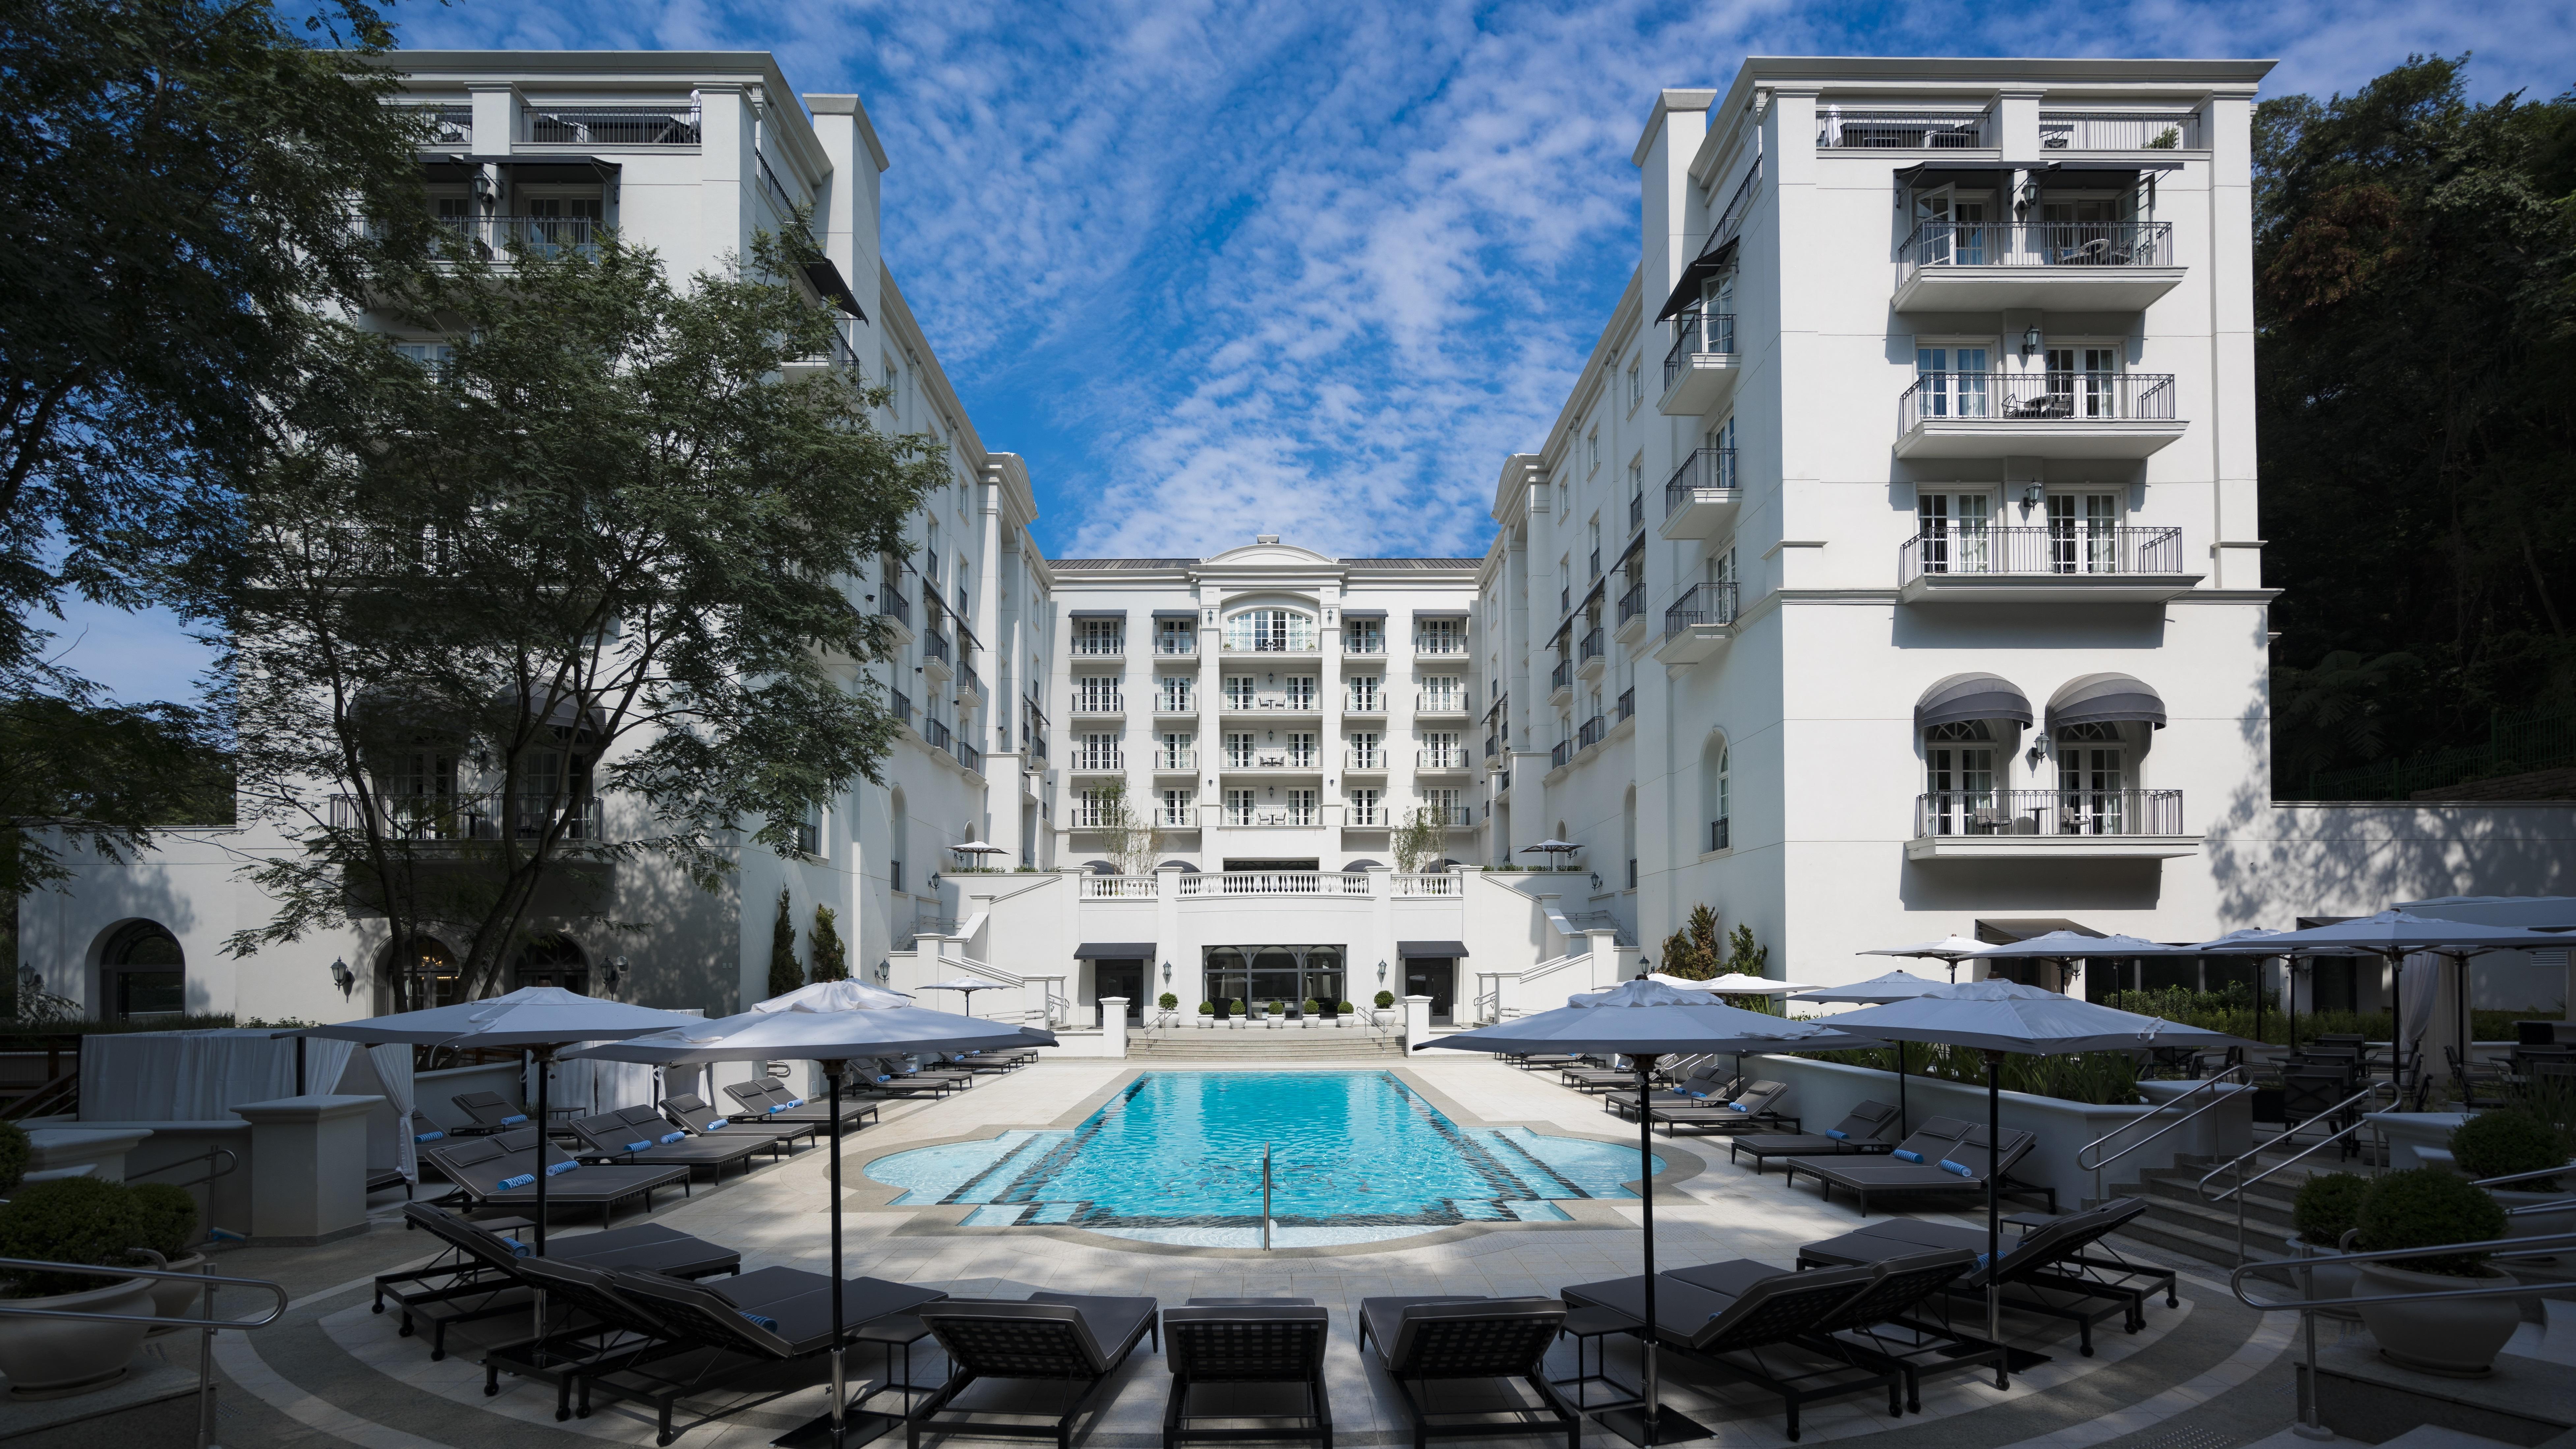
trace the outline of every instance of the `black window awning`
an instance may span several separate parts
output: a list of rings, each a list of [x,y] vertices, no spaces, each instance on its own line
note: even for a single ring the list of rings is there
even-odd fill
[[[1900,187],[1922,189],[1948,185],[1993,186],[2000,190],[2009,190],[2014,168],[1991,162],[1968,164],[1957,162],[1924,162],[1894,171],[1894,179]]]
[[[1992,674],[1973,673],[1949,676],[1928,690],[1915,707],[1916,728],[1926,729],[1942,725],[1993,720],[2011,720],[2028,726],[2036,719],[2026,698],[2014,685]]]
[[[2098,673],[2082,676],[2060,688],[2051,699],[2045,715],[2048,729],[2053,732],[2064,726],[2143,721],[2160,730],[2167,725],[2166,706],[2153,688],[2129,676],[2116,673]]]
[[[1127,616],[1127,611],[1123,609],[1073,609],[1068,612],[1068,617],[1077,620],[1124,620]]]
[[[864,322],[868,319],[835,263],[826,258],[806,262],[803,267],[804,276],[822,297],[832,302],[846,313]]]
[[[1194,609],[1159,609],[1151,611],[1151,617],[1158,620],[1173,619],[1195,621],[1198,617],[1198,611]]]
[[[1386,609],[1344,608],[1341,612],[1344,619],[1383,619],[1389,616]]]
[[[1469,953],[1463,942],[1452,940],[1431,940],[1427,941],[1398,941],[1397,946],[1399,959],[1457,959],[1467,957]]]
[[[2177,159],[2097,159],[2093,160],[2052,160],[2040,166],[2029,168],[2033,175],[2043,178],[2055,173],[2130,173],[2179,171],[2185,163]]]
[[[1700,302],[1706,279],[1733,266],[1738,243],[1730,238],[1717,247],[1705,251],[1686,265],[1655,319],[1659,323]]]
[[[1150,960],[1157,955],[1157,944],[1150,942],[1104,942],[1080,944],[1072,953],[1076,960],[1128,959]]]

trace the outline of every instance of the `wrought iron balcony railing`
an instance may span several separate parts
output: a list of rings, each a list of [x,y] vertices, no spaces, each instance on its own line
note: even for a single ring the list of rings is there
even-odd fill
[[[2184,565],[2180,529],[2171,527],[2115,526],[2079,522],[2025,527],[1973,527],[1958,525],[1919,534],[1900,545],[1899,585],[1926,574],[1998,576],[2156,575],[2182,573]]]
[[[2051,371],[2034,373],[1940,372],[1921,374],[1900,398],[1900,433],[1909,433],[1926,423],[1955,420],[2033,422],[2171,421],[2177,417],[2175,377],[2169,374]]]
[[[1916,797],[1915,837],[1991,835],[2040,836],[2113,836],[2178,835],[2184,833],[2181,790],[2074,790],[2001,790],[1930,792]]]

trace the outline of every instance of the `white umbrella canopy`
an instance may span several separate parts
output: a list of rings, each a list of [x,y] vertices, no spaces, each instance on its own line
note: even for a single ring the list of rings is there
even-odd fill
[[[1903,947],[1877,948],[1864,951],[1859,954],[1914,957],[1951,960],[1976,954],[1986,949],[1988,943],[1953,935],[1941,940]]]
[[[678,1013],[593,997],[555,987],[528,987],[492,998],[298,1030],[293,1035],[380,1044],[395,1043],[502,1048],[556,1046],[574,1042],[611,1040],[665,1029],[698,1020]]]
[[[1961,959],[2012,958],[2030,957],[2056,959],[2202,954],[2196,946],[2174,946],[2119,934],[2096,936],[2061,929],[2010,943],[1981,945],[1973,952],[1964,953]]]
[[[1736,995],[1786,996],[1811,989],[1808,984],[1735,972],[1704,979],[1688,979],[1652,971],[1645,979],[1678,989]]]
[[[909,995],[877,987],[852,979],[813,982],[756,1004],[750,1010],[756,1013],[774,1012],[799,1008],[834,1011],[905,1008],[912,1005]]]
[[[1909,999],[1942,987],[1947,984],[1897,969],[1875,978],[1842,986],[1805,988],[1796,992],[1792,999],[1834,1003],[1878,1004]]]

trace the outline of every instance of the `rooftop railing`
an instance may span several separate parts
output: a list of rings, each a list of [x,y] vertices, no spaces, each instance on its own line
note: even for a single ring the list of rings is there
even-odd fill
[[[700,125],[685,108],[669,110],[629,107],[529,107],[526,111],[529,141],[540,144],[609,145],[698,145],[701,141]]]
[[[1980,149],[1992,144],[1987,135],[1990,112],[1967,113],[1890,110],[1848,110],[1826,105],[1819,108],[1818,148],[1827,150],[1854,149],[1956,150]]]
[[[2183,556],[2179,528],[2072,524],[2026,527],[1953,527],[1919,534],[1900,545],[1899,585],[1926,574],[2042,576],[2172,574],[2183,572]]]
[[[2192,114],[2041,112],[2039,130],[2042,150],[2152,150],[2197,149],[2202,147],[2200,117]]]

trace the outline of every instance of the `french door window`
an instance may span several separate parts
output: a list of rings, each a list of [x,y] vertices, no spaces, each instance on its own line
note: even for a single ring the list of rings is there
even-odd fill
[[[2092,573],[2117,571],[2118,496],[2106,494],[2051,494],[2047,499],[2050,570],[2057,573]]]
[[[1989,493],[1918,492],[1918,544],[1923,572],[1984,573],[1991,569],[1989,532],[1993,499]]]
[[[2091,835],[2124,833],[2128,790],[2124,748],[2114,725],[2097,724],[2061,726],[2056,744],[2059,793],[2059,829],[2062,833]]]
[[[1934,727],[1926,731],[1926,828],[1931,835],[1987,834],[2008,828],[1997,789],[1996,752],[1989,727],[1983,720]]]
[[[2119,349],[2115,347],[2047,348],[2047,388],[2054,404],[2052,415],[2065,417],[2110,418],[2118,416],[2116,377],[2119,369]]]
[[[1917,415],[1924,418],[1944,417],[1981,418],[1990,416],[1988,381],[1990,349],[1983,347],[1918,347]]]

